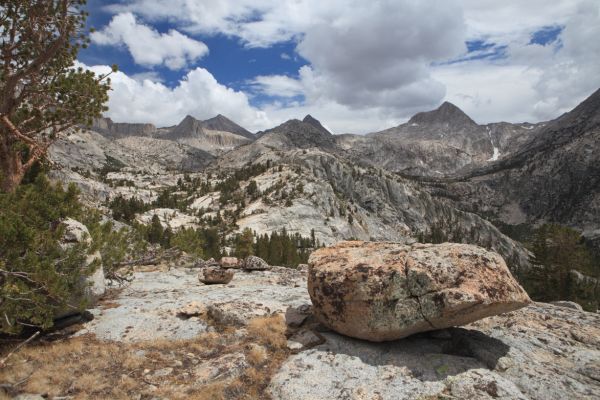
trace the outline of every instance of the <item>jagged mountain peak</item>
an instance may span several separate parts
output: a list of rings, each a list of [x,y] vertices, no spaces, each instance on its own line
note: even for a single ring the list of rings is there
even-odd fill
[[[212,118],[203,121],[203,125],[205,129],[215,130],[228,132],[236,134],[244,137],[250,139],[255,139],[255,135],[241,126],[232,121],[232,120],[221,114],[219,114]]]
[[[307,116],[304,120],[294,119],[289,120],[276,127],[261,133],[261,142],[276,142],[290,148],[308,148],[313,147],[330,148],[334,146],[333,135],[327,130],[314,118]]]
[[[190,115],[186,115],[186,116],[181,122],[171,129],[167,136],[169,138],[174,140],[187,137],[195,137],[199,136],[203,134],[203,123],[199,120]]]
[[[463,111],[455,105],[445,100],[437,109],[430,111],[417,113],[407,122],[410,124],[446,124],[452,126],[477,126],[477,124]]]
[[[319,121],[309,114],[308,115],[307,114],[301,122],[309,124],[318,129],[324,133],[331,134]]]

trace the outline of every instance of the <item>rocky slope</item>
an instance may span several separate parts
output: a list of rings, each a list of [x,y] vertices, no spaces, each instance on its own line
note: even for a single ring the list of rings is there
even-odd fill
[[[210,218],[226,211],[237,216],[230,222],[239,230],[248,227],[260,234],[285,228],[308,237],[313,229],[321,243],[331,243],[348,238],[410,241],[429,238],[435,231],[445,240],[475,243],[500,252],[511,266],[527,265],[527,252],[481,217],[511,224],[551,221],[574,226],[592,238],[600,237],[600,206],[598,160],[598,97],[597,93],[569,114],[547,124],[499,124],[479,125],[455,106],[445,103],[436,110],[415,115],[410,121],[395,128],[365,136],[351,135],[334,136],[310,115],[257,134],[252,141],[245,130],[222,116],[203,122],[187,116],[177,127],[159,129],[151,137],[133,136],[108,138],[93,132],[85,132],[58,143],[52,151],[57,164],[65,166],[57,175],[64,180],[76,181],[92,197],[105,198],[116,193],[148,199],[156,198],[156,189],[174,186],[183,171],[197,171],[195,178],[212,186],[208,193],[191,193],[190,208],[181,211],[183,220],[194,220],[194,216]],[[221,180],[255,166],[269,166],[257,173],[239,180],[236,197],[244,199],[242,208],[230,201],[223,204],[218,186]],[[102,179],[97,175],[83,177],[81,170],[95,171],[115,161],[121,164]],[[259,193],[251,196],[244,192],[254,181]],[[118,129],[107,123],[116,133],[129,131],[122,127]],[[105,179],[113,182],[111,189]],[[228,129],[232,132],[208,129]]]
[[[599,240],[600,234],[600,89],[572,111],[547,124],[515,153],[487,166],[479,168],[464,176],[459,176],[442,185],[448,190],[443,193],[439,191],[439,184],[435,184],[437,193],[450,195],[462,209],[485,214],[509,224],[554,222],[575,227],[592,239]]]
[[[366,136],[344,135],[337,138],[338,144],[349,152],[356,161],[361,161],[407,175],[428,176],[441,176],[468,170],[489,163],[516,151],[526,139],[536,134],[543,124],[519,124],[499,123],[479,125],[457,107],[445,101],[437,110],[415,114],[407,123],[379,132],[372,133]]]
[[[170,140],[203,150],[213,154],[230,150],[241,145],[249,143],[253,140],[253,135],[226,118],[220,115],[208,121],[200,121],[188,115],[176,126],[167,130],[158,137],[165,139]]]
[[[306,122],[292,120],[265,133],[253,143],[236,149],[222,156],[208,171],[222,171],[245,168],[249,165],[273,165],[270,169],[241,183],[243,189],[254,180],[263,196],[247,204],[236,222],[240,229],[247,227],[261,234],[282,228],[308,236],[313,228],[320,242],[329,244],[343,239],[354,238],[365,240],[397,240],[414,241],[420,235],[439,229],[450,239],[480,244],[500,252],[514,268],[528,264],[526,251],[519,245],[499,232],[493,225],[474,214],[460,211],[445,202],[435,199],[417,183],[382,170],[354,163],[334,142],[334,137]],[[215,212],[219,204],[212,200],[209,208]]]

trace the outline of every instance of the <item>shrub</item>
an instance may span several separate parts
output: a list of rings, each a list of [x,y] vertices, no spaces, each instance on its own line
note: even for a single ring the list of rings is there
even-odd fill
[[[75,186],[71,184],[66,191],[59,185],[52,185],[44,175],[39,175],[33,183],[20,185],[14,193],[0,193],[0,331],[7,333],[19,333],[24,326],[47,328],[51,326],[54,317],[59,310],[64,310],[69,300],[76,297],[82,289],[80,283],[83,276],[92,272],[94,265],[83,268],[87,250],[82,243],[66,249],[61,248],[60,242],[64,231],[59,221],[67,217],[78,219],[82,217],[82,207],[78,199],[78,192]]]

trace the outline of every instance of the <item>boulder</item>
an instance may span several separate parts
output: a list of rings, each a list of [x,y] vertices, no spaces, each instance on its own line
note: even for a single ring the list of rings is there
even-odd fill
[[[229,270],[217,267],[206,267],[199,275],[199,279],[201,283],[208,284],[226,284],[230,282],[233,278],[234,272]]]
[[[407,245],[387,242],[367,242],[354,241],[340,243],[332,247],[320,249],[311,254],[309,261],[308,289],[313,305],[314,314],[321,323],[341,334],[377,342],[399,339],[420,332],[467,324],[485,317],[516,310],[529,304],[531,300],[510,273],[503,259],[497,254],[473,245],[445,243],[436,245],[428,244]]]
[[[236,268],[236,269],[241,267],[239,259],[235,257],[222,257],[220,261],[220,266],[223,268]]]
[[[249,256],[244,260],[242,268],[245,270],[251,270],[249,271],[256,270],[266,270],[271,269],[271,266],[265,261],[261,258],[256,256],[250,255],[252,256]]]
[[[97,251],[92,254],[88,254],[82,268],[86,268],[94,263],[97,265],[94,271],[91,275],[82,278],[81,282],[81,286],[83,290],[83,298],[75,296],[68,302],[71,304],[79,304],[82,300],[90,306],[94,304],[97,299],[105,294],[106,290],[104,272],[100,252]],[[92,239],[86,226],[80,222],[70,218],[67,218],[60,223],[64,230],[60,245],[63,249],[67,249],[79,244],[84,244],[88,246],[92,245]],[[55,318],[60,318],[74,313],[72,309],[59,313]]]

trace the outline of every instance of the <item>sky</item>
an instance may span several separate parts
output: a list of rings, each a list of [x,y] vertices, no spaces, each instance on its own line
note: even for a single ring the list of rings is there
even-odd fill
[[[451,101],[478,122],[535,122],[553,119],[568,111],[600,87],[600,0],[587,0],[391,0],[88,0],[91,45],[79,54],[77,64],[101,74],[117,63],[120,72],[112,74],[108,116],[117,122],[150,122],[160,127],[175,125],[187,115],[206,120],[220,113],[252,131],[266,130],[287,120],[311,114],[334,133],[368,133],[400,124],[417,112],[436,108],[444,101]]]

